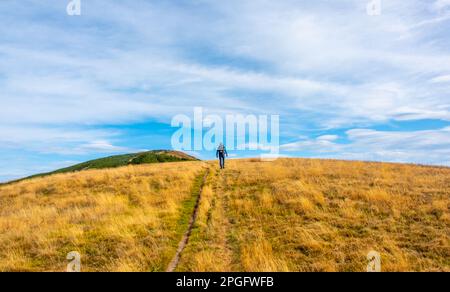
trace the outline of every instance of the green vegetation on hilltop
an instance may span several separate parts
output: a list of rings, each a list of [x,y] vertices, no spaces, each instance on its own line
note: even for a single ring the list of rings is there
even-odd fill
[[[42,177],[57,174],[83,171],[84,170],[100,169],[115,168],[130,165],[135,165],[159,163],[190,161],[197,161],[198,159],[194,157],[178,151],[157,150],[131,154],[118,155],[92,160],[68,167],[47,173],[38,174],[22,179],[13,182],[15,182],[38,177]]]

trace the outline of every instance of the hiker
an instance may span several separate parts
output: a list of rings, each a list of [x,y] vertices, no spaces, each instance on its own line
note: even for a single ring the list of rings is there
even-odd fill
[[[220,166],[221,169],[224,169],[225,167],[225,156],[228,157],[228,154],[225,147],[223,143],[220,143],[219,147],[218,148],[216,153],[216,157],[219,158]]]

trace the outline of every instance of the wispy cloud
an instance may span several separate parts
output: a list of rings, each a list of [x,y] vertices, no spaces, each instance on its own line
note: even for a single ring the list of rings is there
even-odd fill
[[[446,83],[450,82],[450,75],[441,75],[443,76],[439,76],[432,79],[431,80],[432,83]]]
[[[353,129],[346,132],[344,138],[349,142],[337,142],[337,136],[331,139],[320,137],[313,139],[305,139],[297,142],[286,144],[281,147],[282,151],[293,152],[306,151],[313,152],[316,157],[331,157],[347,159],[400,162],[411,162],[425,164],[450,165],[450,131],[450,127],[446,127],[438,130],[414,131],[381,131],[366,129]]]
[[[433,9],[434,8],[437,10],[442,10],[448,7],[450,7],[450,0],[436,0],[433,5]]]

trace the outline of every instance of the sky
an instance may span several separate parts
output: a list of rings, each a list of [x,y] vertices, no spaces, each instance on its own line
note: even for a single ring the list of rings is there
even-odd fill
[[[450,0],[381,0],[381,15],[368,15],[366,7],[371,0],[308,1],[292,0],[191,0],[155,1],[81,0],[81,16],[68,16],[65,10],[69,0],[1,0],[0,9],[0,182],[55,169],[98,157],[155,149],[171,149],[171,136],[177,129],[171,127],[171,119],[178,114],[192,115],[195,107],[202,107],[208,114],[280,115],[280,148],[283,156],[414,163],[450,166]],[[235,158],[256,156],[259,152],[242,151],[231,154]],[[199,151],[192,153],[203,159],[214,159],[214,152]]]

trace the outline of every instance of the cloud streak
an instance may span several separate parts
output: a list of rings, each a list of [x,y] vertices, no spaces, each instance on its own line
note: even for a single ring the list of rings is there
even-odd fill
[[[343,138],[346,138],[349,142],[343,143],[336,142],[338,136],[322,136],[315,139],[305,139],[297,142],[285,144],[280,148],[284,151],[289,152],[307,151],[315,153],[315,157],[332,157],[344,159],[357,160],[385,161],[392,162],[410,162],[435,165],[445,165],[450,166],[450,131],[450,127],[446,127],[438,130],[414,131],[380,131],[368,129],[356,129],[348,130]]]

